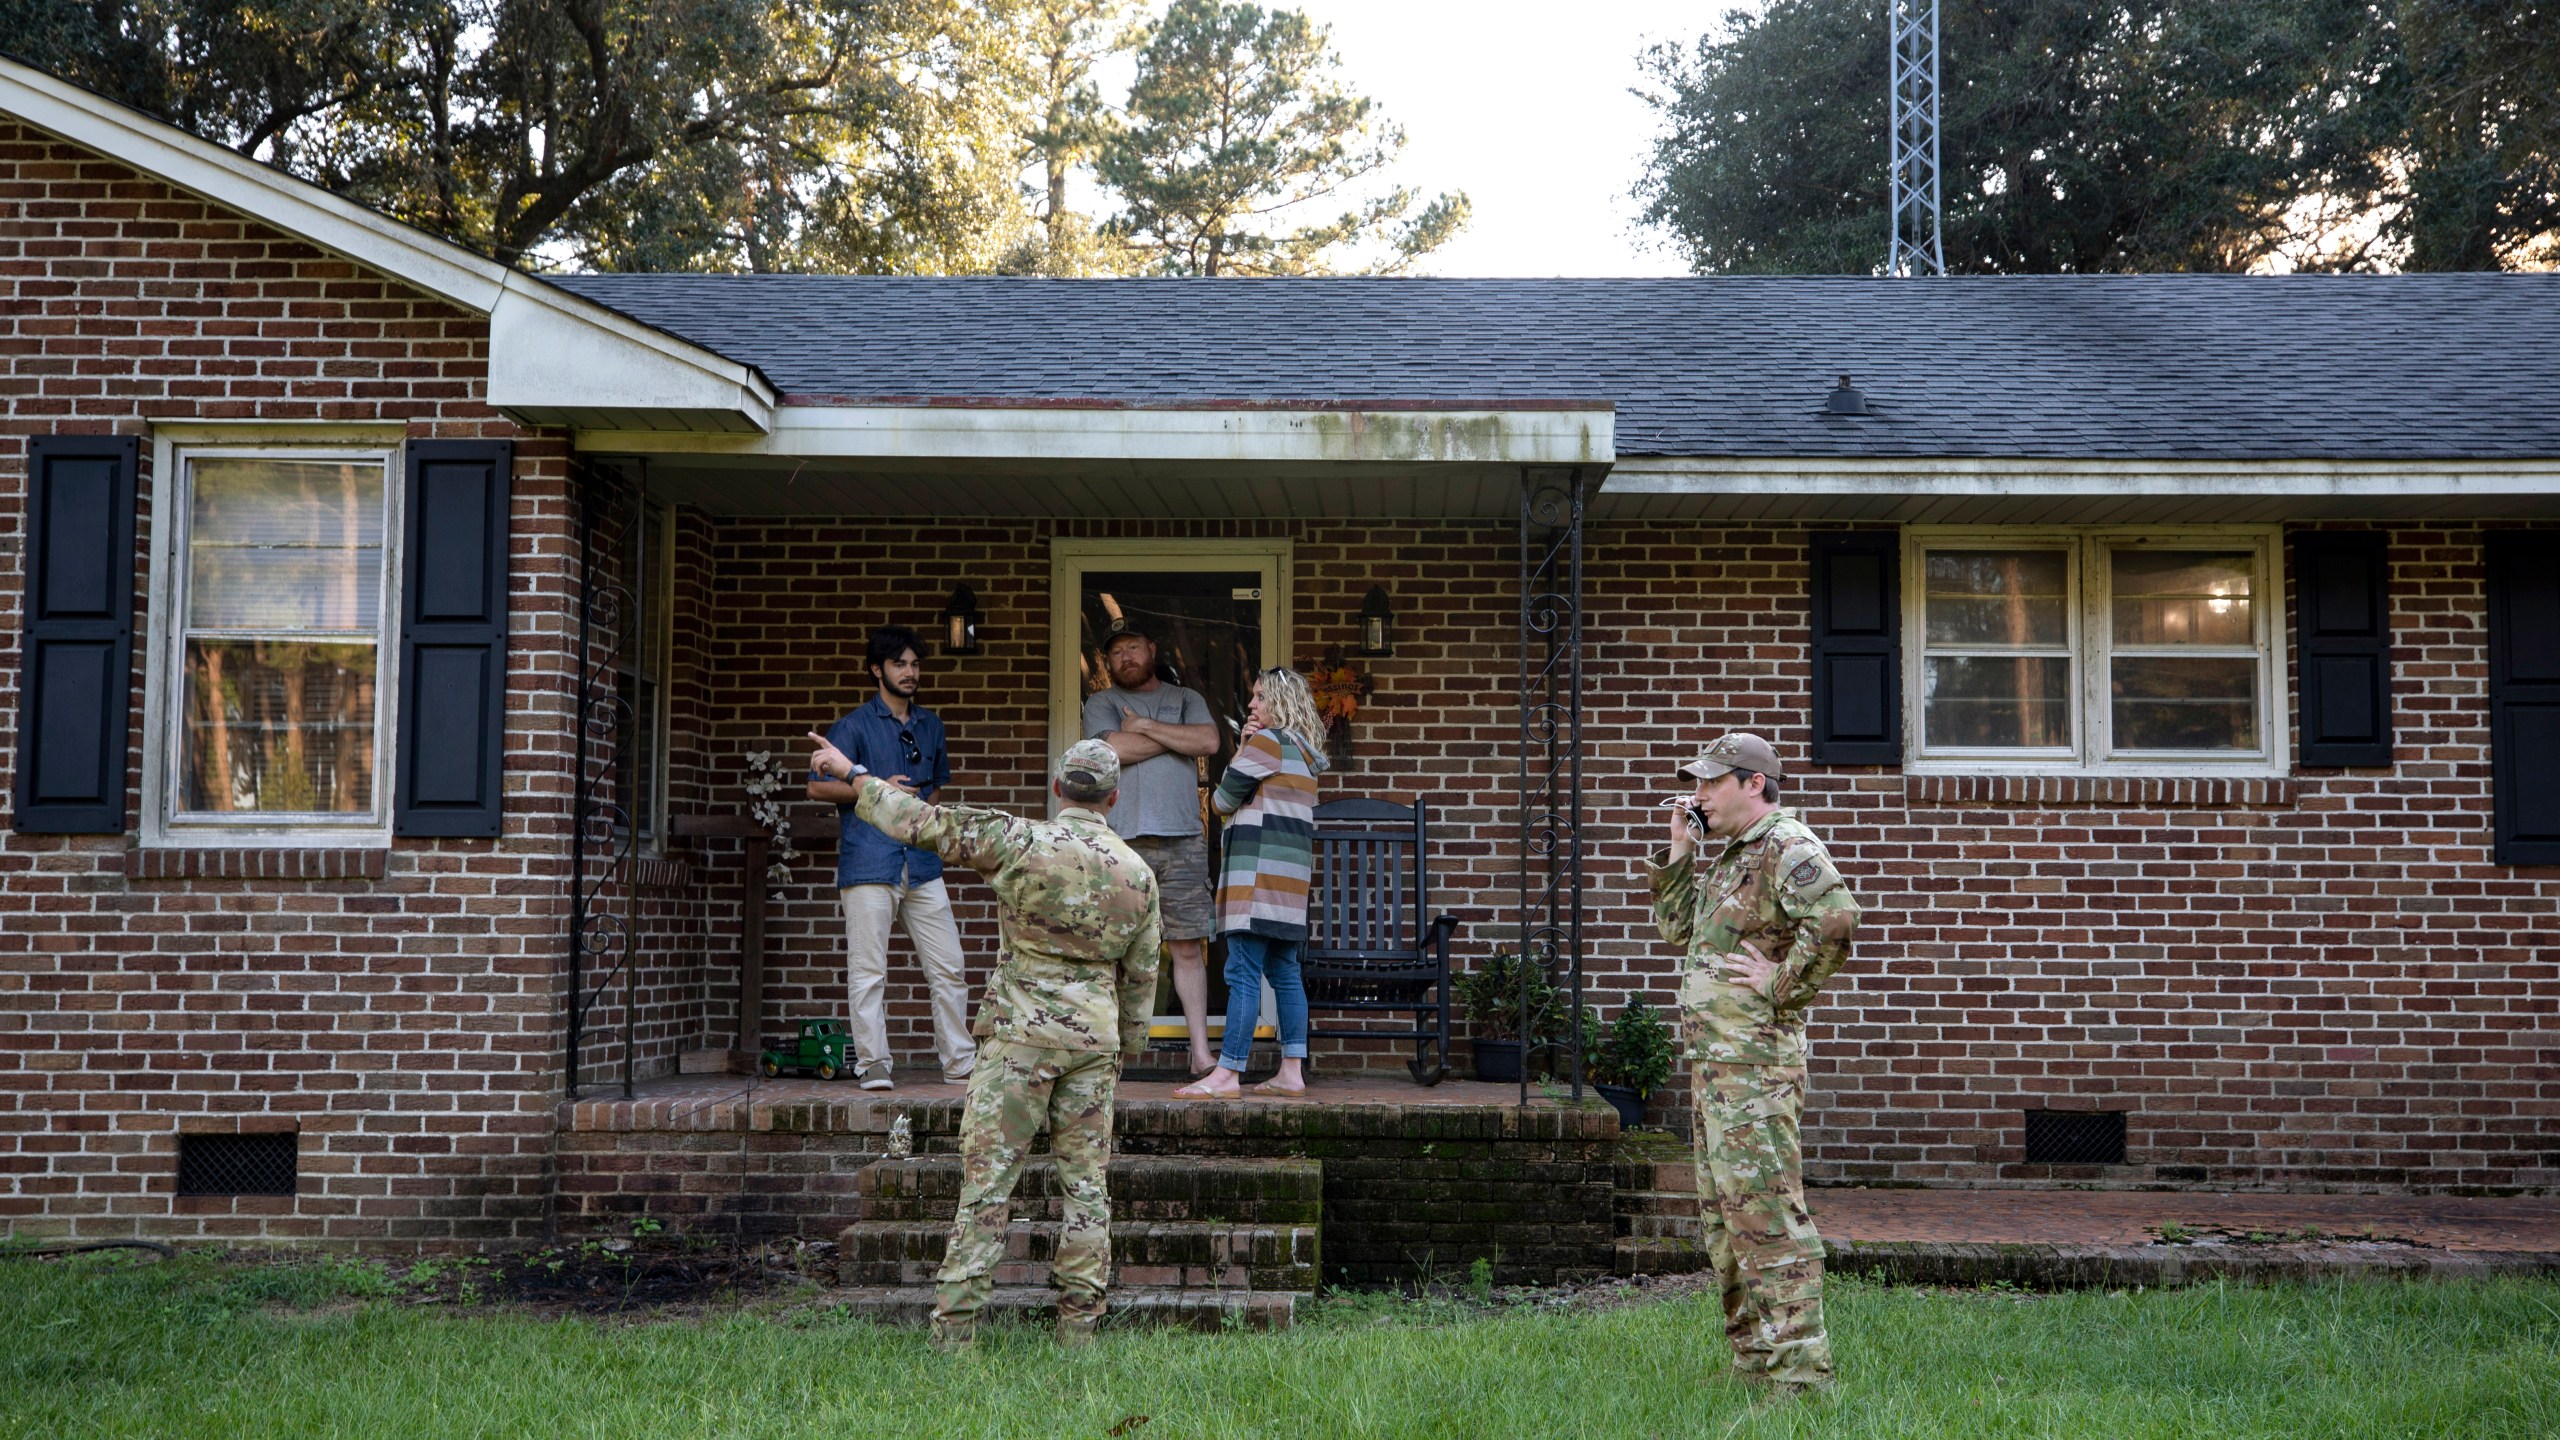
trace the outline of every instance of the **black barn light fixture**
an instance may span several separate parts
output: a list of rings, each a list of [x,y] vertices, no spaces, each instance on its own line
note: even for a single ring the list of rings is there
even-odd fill
[[[1360,612],[1361,624],[1359,653],[1364,656],[1392,656],[1392,602],[1382,586],[1373,586],[1365,599]]]
[[[981,653],[977,638],[977,624],[981,617],[973,590],[967,584],[957,584],[952,592],[943,612],[944,626],[943,653],[951,655],[972,655]]]

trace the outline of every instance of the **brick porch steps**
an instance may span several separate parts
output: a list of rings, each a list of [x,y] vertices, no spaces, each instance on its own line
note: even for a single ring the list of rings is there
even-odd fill
[[[1318,1284],[1318,1229],[1315,1225],[1233,1226],[1209,1222],[1123,1221],[1111,1225],[1114,1285],[1163,1286],[1248,1291],[1312,1292]],[[838,1284],[849,1286],[931,1286],[946,1252],[949,1220],[909,1222],[865,1220],[843,1230],[838,1243]],[[1008,1231],[1006,1256],[994,1273],[998,1285],[1047,1286],[1061,1228],[1060,1222],[1016,1220]]]
[[[1282,1329],[1291,1322],[1297,1297],[1312,1294],[1319,1280],[1323,1166],[1304,1159],[1119,1155],[1106,1172],[1113,1210],[1113,1308],[1130,1323],[1217,1328],[1236,1324]],[[856,1311],[897,1322],[929,1316],[933,1278],[944,1256],[965,1173],[960,1156],[929,1154],[879,1160],[855,1176],[856,1219],[838,1236],[838,1277]],[[1006,1305],[1032,1319],[1052,1311],[1051,1272],[1062,1222],[1056,1162],[1042,1154],[1027,1159],[1015,1191],[1006,1255],[993,1276]]]
[[[1322,1217],[1322,1164],[1314,1160],[1115,1155],[1107,1179],[1114,1220],[1189,1221],[1258,1226],[1318,1226]],[[865,1168],[854,1180],[859,1221],[949,1222],[955,1212],[964,1174],[958,1155],[928,1154],[883,1159]],[[1012,1198],[1016,1220],[1060,1219],[1055,1160],[1044,1153],[1027,1159]]]
[[[1232,1328],[1280,1330],[1291,1328],[1297,1303],[1305,1297],[1295,1292],[1229,1291],[1141,1286],[1112,1288],[1104,1328],[1139,1327],[1217,1331]],[[850,1314],[885,1324],[921,1327],[930,1321],[934,1293],[929,1286],[861,1287],[830,1292],[829,1300]],[[987,1321],[1046,1325],[1054,1322],[1056,1293],[1047,1287],[998,1286],[981,1316]]]
[[[1613,1169],[1613,1271],[1620,1276],[1693,1273],[1709,1267],[1708,1255],[1701,1243],[1694,1163],[1686,1144],[1675,1137],[1636,1132],[1622,1140]]]

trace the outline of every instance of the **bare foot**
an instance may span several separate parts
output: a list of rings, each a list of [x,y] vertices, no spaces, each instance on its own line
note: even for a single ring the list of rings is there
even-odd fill
[[[1221,1068],[1215,1068],[1206,1076],[1173,1092],[1177,1098],[1215,1099],[1240,1098],[1241,1088],[1233,1074]]]
[[[1195,1077],[1203,1077],[1218,1066],[1215,1057],[1203,1051],[1194,1051],[1189,1058],[1190,1073]]]

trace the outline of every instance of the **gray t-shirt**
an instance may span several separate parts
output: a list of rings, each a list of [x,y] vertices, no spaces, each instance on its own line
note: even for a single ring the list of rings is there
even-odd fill
[[[1125,838],[1149,836],[1187,837],[1201,832],[1196,761],[1191,757],[1169,753],[1123,768],[1120,781],[1121,797],[1109,816],[1113,830]],[[1155,689],[1138,694],[1114,686],[1096,693],[1083,702],[1082,723],[1084,738],[1096,738],[1123,728],[1123,710],[1166,724],[1195,725],[1212,723],[1213,717],[1202,695],[1185,687],[1161,683]]]

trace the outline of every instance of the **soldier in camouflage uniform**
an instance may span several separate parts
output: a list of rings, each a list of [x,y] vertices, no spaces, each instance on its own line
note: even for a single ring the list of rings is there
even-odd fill
[[[1680,771],[1699,781],[1693,798],[1673,812],[1669,848],[1650,865],[1654,916],[1663,937],[1687,952],[1680,992],[1696,1116],[1697,1185],[1710,1257],[1722,1283],[1726,1326],[1738,1372],[1788,1394],[1825,1386],[1833,1373],[1819,1293],[1824,1252],[1804,1198],[1799,1130],[1806,1074],[1805,1016],[1821,986],[1844,962],[1861,913],[1823,845],[1798,819],[1775,805],[1781,768],[1770,743],[1754,734],[1720,736]],[[1702,866],[1691,852],[1710,836],[1715,848]]]
[[[963,1187],[937,1290],[932,1334],[939,1349],[965,1349],[991,1289],[991,1273],[1005,1252],[1011,1196],[1035,1133],[1048,1127],[1063,1201],[1063,1222],[1052,1271],[1060,1287],[1058,1339],[1070,1345],[1088,1342],[1102,1315],[1110,1262],[1108,1167],[1113,1105],[1122,1054],[1144,1050],[1154,1002],[1160,937],[1157,883],[1151,870],[1109,827],[1105,816],[1118,797],[1119,760],[1108,744],[1088,739],[1069,748],[1058,762],[1052,787],[1065,806],[1055,820],[1035,821],[981,808],[932,805],[865,776],[843,754],[814,733],[813,771],[853,780],[860,818],[893,838],[980,871],[997,893],[1002,948],[972,1029],[981,1042],[962,1123]]]

